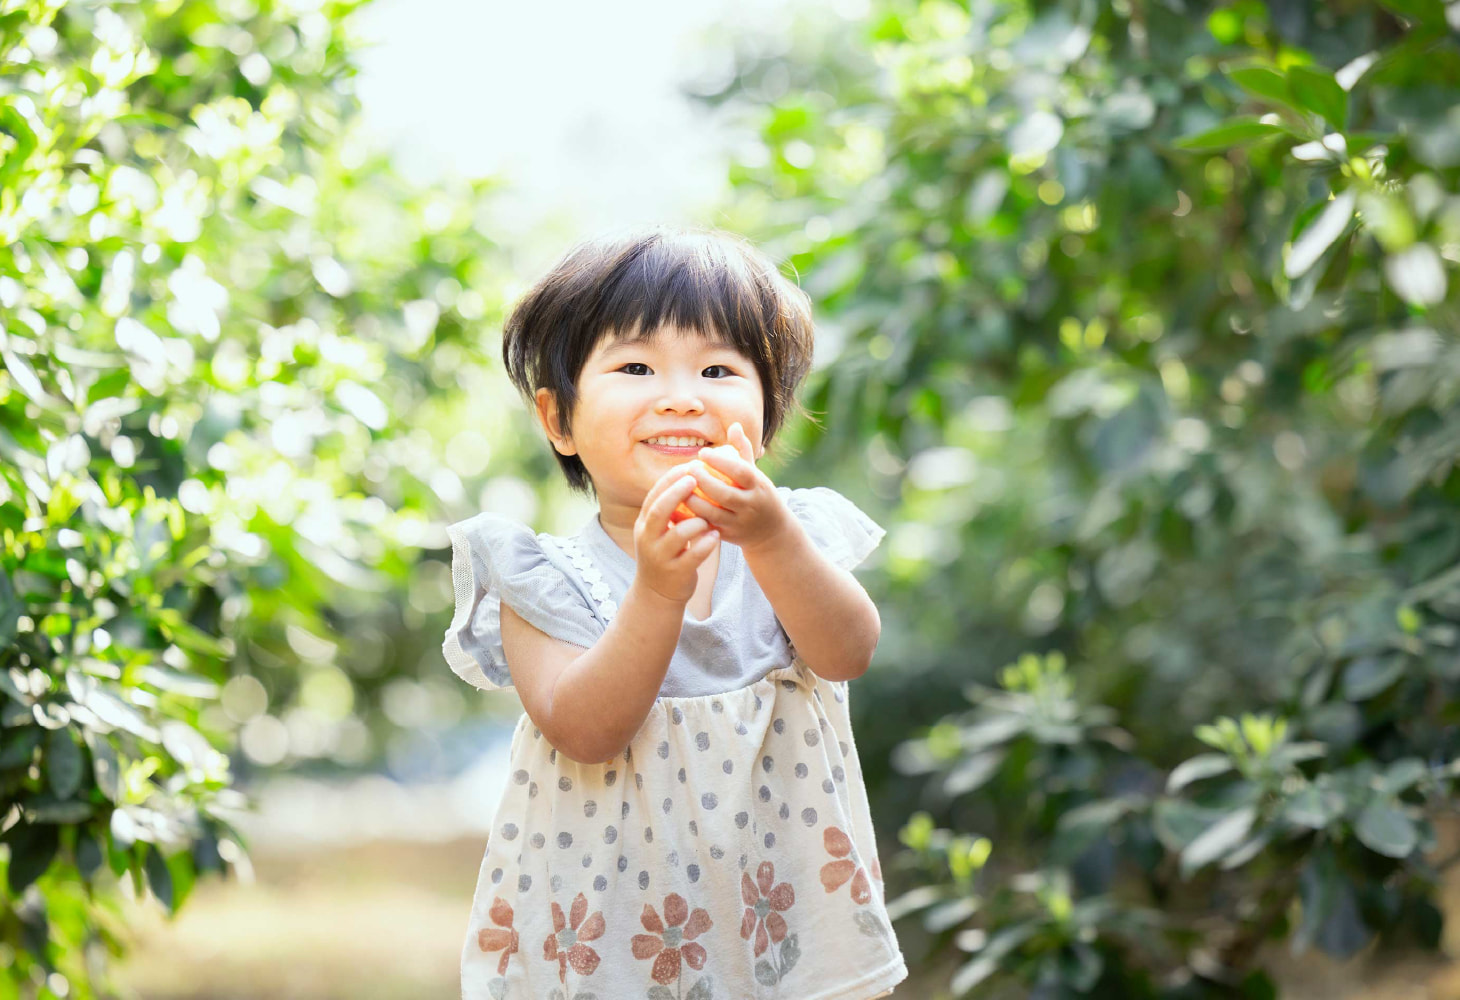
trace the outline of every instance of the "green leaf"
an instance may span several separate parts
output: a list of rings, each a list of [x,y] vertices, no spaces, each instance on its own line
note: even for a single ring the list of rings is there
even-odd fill
[[[61,401],[47,392],[34,368],[27,359],[8,350],[0,350],[0,356],[9,372],[11,380],[25,396],[42,408],[54,410],[61,405]]]
[[[1320,215],[1304,232],[1293,245],[1284,264],[1284,275],[1290,279],[1296,279],[1308,272],[1330,246],[1344,233],[1353,217],[1357,197],[1354,191],[1346,190],[1328,202]]]
[[[1144,806],[1147,799],[1143,796],[1131,794],[1105,799],[1098,799],[1064,812],[1057,821],[1058,830],[1066,830],[1089,826],[1109,827],[1118,822],[1129,813]]]
[[[50,731],[44,757],[48,783],[59,799],[70,799],[79,789],[84,766],[84,756],[68,728]]]
[[[950,983],[950,988],[955,996],[960,996],[998,971],[1000,963],[1005,956],[1035,935],[1040,930],[1037,923],[1030,921],[1005,928],[992,935],[975,956],[956,971]]]
[[[1232,759],[1225,754],[1212,753],[1198,755],[1183,762],[1172,771],[1167,781],[1166,792],[1173,794],[1192,782],[1227,772],[1233,769]]]
[[[1397,795],[1424,779],[1429,773],[1429,769],[1422,759],[1415,757],[1409,757],[1397,760],[1390,764],[1379,781],[1379,790],[1390,795]]]
[[[218,840],[212,829],[211,824],[205,823],[191,849],[192,864],[195,872],[216,871],[223,872],[224,866],[218,850]]]
[[[1269,759],[1275,766],[1285,768],[1300,762],[1321,758],[1326,755],[1327,745],[1319,741],[1301,741],[1292,743],[1284,743],[1275,748]]]
[[[1440,255],[1430,243],[1419,242],[1386,256],[1384,263],[1384,274],[1389,284],[1401,299],[1414,306],[1429,307],[1437,305],[1444,301],[1448,287],[1445,265]]]
[[[140,668],[137,675],[139,681],[162,690],[190,697],[212,699],[218,696],[220,688],[217,682],[197,674],[155,665],[147,665]]]
[[[1181,799],[1171,798],[1161,798],[1155,804],[1153,810],[1153,831],[1160,842],[1171,852],[1180,852],[1206,829],[1226,814],[1222,809],[1199,806]]]
[[[998,971],[999,965],[998,957],[980,954],[958,968],[951,981],[950,987],[955,996],[964,996],[972,989]]]
[[[894,923],[910,913],[935,905],[944,899],[947,891],[944,886],[934,885],[918,886],[887,902],[885,908],[887,915]]]
[[[1267,827],[1250,837],[1247,841],[1224,855],[1219,863],[1219,868],[1224,871],[1234,869],[1244,865],[1255,857],[1270,843],[1273,837],[1273,831],[1271,827]]]
[[[978,750],[1006,742],[1023,733],[1028,728],[1028,720],[1022,716],[1011,714],[999,714],[989,716],[958,729],[959,744],[964,751]]]
[[[0,571],[0,648],[8,647],[15,638],[18,622],[24,607],[23,603],[17,596],[11,582],[8,572]]]
[[[1205,132],[1176,139],[1173,144],[1176,148],[1195,151],[1218,150],[1282,134],[1293,134],[1291,129],[1275,124],[1264,123],[1253,117],[1240,117],[1231,119]]]
[[[1207,28],[1215,40],[1224,45],[1234,45],[1241,39],[1243,31],[1243,15],[1232,7],[1220,7],[1210,13],[1207,19]]]
[[[1376,696],[1391,687],[1405,672],[1405,657],[1401,654],[1391,654],[1383,657],[1373,656],[1361,657],[1350,662],[1344,670],[1342,685],[1344,696],[1351,701],[1362,701]]]
[[[7,883],[12,895],[18,896],[48,868],[56,853],[59,845],[59,828],[52,824],[31,824],[22,822],[11,829],[1,839],[9,845],[11,855],[7,873]]]
[[[1248,806],[1228,813],[1198,836],[1181,852],[1180,866],[1182,877],[1188,877],[1203,866],[1216,860],[1235,848],[1246,838],[1256,819],[1257,813],[1255,807]]]
[[[0,132],[6,133],[15,141],[15,145],[0,161],[0,184],[8,184],[12,178],[27,167],[27,159],[37,146],[38,140],[26,119],[14,106],[14,97],[0,98]]]
[[[86,729],[84,735],[92,756],[94,779],[97,787],[108,800],[114,803],[121,802],[120,776],[120,765],[117,751],[105,734]]]
[[[1289,68],[1287,76],[1293,95],[1301,106],[1320,115],[1337,130],[1345,129],[1347,122],[1347,94],[1330,71],[1324,68],[1310,65],[1300,65]]]
[[[966,756],[947,774],[943,782],[943,790],[950,797],[966,793],[982,786],[996,773],[1007,754],[1007,748],[1000,748]]]
[[[35,749],[41,744],[44,731],[38,727],[29,725],[7,731],[0,740],[0,769],[27,767],[33,759]]]
[[[868,32],[868,36],[872,41],[887,42],[899,42],[907,40],[907,33],[900,16],[894,12],[890,11]]]
[[[1331,850],[1321,846],[1311,854],[1299,873],[1299,891],[1301,903],[1301,921],[1294,935],[1294,948],[1300,952],[1311,944],[1316,944],[1326,952],[1340,958],[1347,957],[1360,949],[1371,936],[1360,915],[1352,885],[1339,869]]]
[[[165,860],[171,876],[173,900],[172,909],[175,913],[181,909],[196,883],[196,872],[191,852],[187,850],[178,850]]]
[[[1220,751],[1227,751],[1229,747],[1228,739],[1215,725],[1207,724],[1200,724],[1194,728],[1194,736],[1202,742]]]
[[[84,879],[92,879],[104,860],[102,846],[90,829],[82,828],[77,831],[77,840],[75,852],[77,867]]]
[[[1404,858],[1413,852],[1418,843],[1419,836],[1416,826],[1394,801],[1375,798],[1364,808],[1355,824],[1355,832],[1360,841],[1377,853],[1394,858]]]
[[[123,730],[152,743],[160,742],[161,736],[157,729],[151,726],[137,709],[109,690],[99,687],[89,694],[86,704],[101,720],[109,725]]]
[[[146,850],[145,870],[148,884],[153,894],[169,912],[173,912],[173,884],[172,875],[165,858],[156,844],[148,844]]]
[[[1323,829],[1342,815],[1346,806],[1346,801],[1342,794],[1333,789],[1307,785],[1284,801],[1281,814],[1289,823],[1312,829]]]
[[[93,807],[87,801],[72,799],[60,799],[53,795],[48,794],[39,796],[24,804],[33,822],[72,825],[83,822],[93,815]]]
[[[1230,79],[1249,93],[1291,107],[1293,103],[1293,98],[1288,86],[1287,78],[1278,70],[1266,64],[1250,63],[1229,68],[1226,72]]]
[[[1104,969],[1104,960],[1101,954],[1093,947],[1085,942],[1075,941],[1061,951],[1059,961],[1063,981],[1077,993],[1086,994],[1094,987]]]
[[[940,933],[962,922],[978,910],[978,900],[972,897],[960,897],[930,908],[923,918],[923,926],[932,933]]]

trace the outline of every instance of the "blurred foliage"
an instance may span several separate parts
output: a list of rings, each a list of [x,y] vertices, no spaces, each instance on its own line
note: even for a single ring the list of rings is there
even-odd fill
[[[0,646],[0,997],[93,996],[104,989],[107,956],[122,951],[117,880],[175,912],[201,872],[231,873],[245,846],[229,819],[248,804],[233,787],[233,762],[263,767],[374,761],[390,726],[426,725],[454,705],[411,677],[428,652],[429,677],[439,674],[439,618],[452,601],[448,564],[420,553],[446,546],[438,511],[471,506],[464,481],[485,469],[493,427],[481,415],[485,347],[475,329],[501,312],[504,252],[486,236],[491,183],[412,190],[356,134],[347,23],[353,4],[218,0],[127,5],[8,0],[0,5]]]
[[[735,45],[733,71],[688,82],[687,90],[743,126],[730,222],[792,262],[821,311],[825,354],[805,400],[826,424],[801,428],[805,460],[793,475],[849,483],[862,473],[890,531],[881,576],[869,579],[886,627],[858,726],[874,797],[912,812],[889,882],[912,961],[951,959],[953,995],[1152,997],[1272,996],[1263,948],[1278,943],[1348,956],[1372,942],[1436,944],[1441,924],[1432,889],[1451,858],[1433,858],[1435,818],[1455,812],[1460,674],[1460,406],[1460,191],[1460,4],[1422,0],[1329,4],[1140,0],[876,0],[865,20],[801,25],[788,49],[752,38]],[[911,742],[885,730],[898,717],[924,722]]]

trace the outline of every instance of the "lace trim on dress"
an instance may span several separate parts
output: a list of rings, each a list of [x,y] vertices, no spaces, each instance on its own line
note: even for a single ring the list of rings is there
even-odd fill
[[[598,568],[587,554],[580,546],[577,539],[572,537],[559,539],[560,544],[574,567],[578,570],[589,587],[590,593],[599,606],[601,616],[606,624],[611,622],[618,608],[617,603],[611,599],[611,591]],[[797,659],[797,651],[787,635],[788,654],[793,662]]]
[[[616,602],[611,599],[611,590],[597,567],[579,545],[576,538],[563,538],[559,541],[574,567],[578,570],[589,587],[589,591],[599,608],[600,614],[606,624],[612,621],[618,607]]]

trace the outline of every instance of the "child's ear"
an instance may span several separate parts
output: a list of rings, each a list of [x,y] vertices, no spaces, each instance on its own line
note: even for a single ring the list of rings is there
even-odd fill
[[[576,448],[570,437],[563,435],[560,430],[557,401],[551,390],[546,387],[542,387],[536,390],[535,399],[537,416],[550,441],[559,453],[565,455],[576,455]]]

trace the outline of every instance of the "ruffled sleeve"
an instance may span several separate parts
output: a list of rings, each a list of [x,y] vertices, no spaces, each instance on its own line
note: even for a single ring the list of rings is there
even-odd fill
[[[549,556],[542,540],[527,526],[497,514],[483,513],[447,527],[452,546],[452,573],[455,596],[455,613],[442,645],[446,662],[458,676],[484,691],[512,687],[512,681],[501,643],[500,604],[505,599],[522,618],[549,636],[586,648],[592,646],[604,629],[578,588]]]
[[[813,544],[834,563],[844,569],[850,570],[860,564],[871,551],[875,549],[886,531],[848,499],[829,487],[795,489],[776,487],[785,499],[788,507],[805,529]]]

